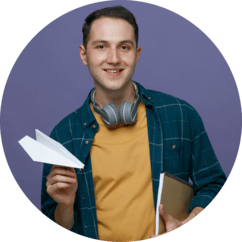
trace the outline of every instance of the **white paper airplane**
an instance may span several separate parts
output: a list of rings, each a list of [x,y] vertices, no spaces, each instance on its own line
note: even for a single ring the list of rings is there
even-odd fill
[[[85,165],[71,153],[62,145],[40,131],[36,129],[35,131],[36,133],[36,140],[32,139],[31,137],[27,136],[18,141],[22,147],[28,154],[32,159],[33,161],[45,163],[62,166],[69,167],[78,168],[82,169]]]

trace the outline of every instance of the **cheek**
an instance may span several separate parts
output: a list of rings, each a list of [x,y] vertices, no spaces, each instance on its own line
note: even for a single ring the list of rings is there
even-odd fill
[[[88,56],[87,54],[87,59],[88,65],[93,66],[93,67],[101,65],[104,61],[105,62],[106,57],[104,53],[98,53],[92,52],[91,54],[90,52]]]
[[[134,55],[133,54],[131,55],[125,55],[121,56],[122,60],[122,61],[126,66],[133,67],[136,65],[136,59]]]

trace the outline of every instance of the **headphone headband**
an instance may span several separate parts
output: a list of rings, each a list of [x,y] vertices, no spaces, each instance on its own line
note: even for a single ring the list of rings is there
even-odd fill
[[[135,103],[128,102],[124,102],[120,105],[120,109],[119,111],[115,105],[111,103],[106,105],[102,108],[95,102],[94,96],[95,92],[95,88],[92,90],[91,95],[91,99],[93,106],[94,111],[100,115],[107,127],[115,126],[120,123],[120,121],[125,124],[128,124],[135,123],[137,118],[137,109],[140,102],[140,98],[138,89],[137,85],[133,82],[132,82],[134,86],[135,90],[135,92],[134,101],[136,97],[136,99]],[[98,109],[97,105],[98,106],[100,107]]]

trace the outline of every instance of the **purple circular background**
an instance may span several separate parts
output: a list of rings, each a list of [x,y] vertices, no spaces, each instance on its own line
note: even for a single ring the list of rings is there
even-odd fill
[[[86,16],[97,9],[117,5],[121,5],[127,8],[135,15],[139,28],[139,45],[143,49],[133,79],[139,82],[146,88],[164,92],[187,101],[198,111],[202,118],[207,132],[216,154],[226,175],[229,176],[237,154],[240,140],[241,128],[241,109],[238,91],[232,74],[225,60],[217,48],[204,33],[184,18],[166,9],[146,3],[125,1],[112,1],[88,5],[74,10],[58,18],[43,29],[30,41],[17,60],[11,72],[4,91],[1,112],[1,130],[3,146],[8,163],[14,177],[22,190],[35,206],[40,209],[41,184],[43,163],[34,163],[18,142],[25,134],[35,139],[35,128],[49,135],[53,128],[61,119],[81,106],[90,90],[94,87],[93,80],[89,73],[88,68],[82,65],[79,55],[79,46],[82,42],[82,34],[81,30]]]

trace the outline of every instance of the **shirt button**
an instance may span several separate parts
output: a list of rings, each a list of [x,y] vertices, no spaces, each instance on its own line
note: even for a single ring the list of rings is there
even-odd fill
[[[80,172],[82,169],[79,169]]]
[[[89,141],[85,141],[86,146],[88,143],[89,145]]]
[[[149,100],[152,100],[150,99],[152,98],[148,97]]]
[[[88,123],[84,123],[84,126],[88,125],[86,124]]]
[[[172,147],[174,149],[177,147],[173,144]]]
[[[94,130],[96,127],[96,125],[93,125]]]

